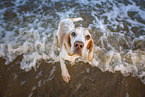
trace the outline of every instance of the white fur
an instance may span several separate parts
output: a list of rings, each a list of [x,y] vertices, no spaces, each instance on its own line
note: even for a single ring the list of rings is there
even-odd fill
[[[74,63],[76,58],[80,57],[79,56],[78,54],[74,54],[74,44],[76,41],[80,41],[84,43],[84,47],[81,49],[82,57],[83,57],[85,53],[84,53],[87,47],[87,45],[89,41],[90,40],[86,40],[85,37],[85,35],[89,35],[91,36],[89,32],[86,28],[80,27],[75,28],[75,26],[73,22],[73,21],[75,22],[80,20],[84,20],[83,19],[79,17],[80,18],[67,18],[60,21],[58,28],[58,32],[57,32],[59,44],[61,48],[61,51],[59,57],[60,57],[60,61],[62,74],[63,80],[68,83],[70,79],[70,76],[67,69],[65,64],[65,60],[68,60],[72,62],[73,65]],[[73,32],[75,32],[77,35],[74,37],[70,36],[72,35],[69,36],[71,40],[70,42],[71,46],[70,48],[67,41],[67,35],[70,35],[68,34]]]

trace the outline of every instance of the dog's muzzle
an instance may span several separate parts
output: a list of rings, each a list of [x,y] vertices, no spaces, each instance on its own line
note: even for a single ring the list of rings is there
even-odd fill
[[[80,55],[82,55],[82,50],[84,46],[84,43],[80,41],[76,41],[74,44],[74,53]]]

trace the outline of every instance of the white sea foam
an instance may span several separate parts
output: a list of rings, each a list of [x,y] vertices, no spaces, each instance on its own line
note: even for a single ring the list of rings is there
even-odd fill
[[[138,50],[134,50],[134,42],[138,40],[145,41],[145,37],[142,33],[138,38],[135,34],[131,29],[134,27],[145,30],[145,24],[142,22],[140,22],[136,19],[139,17],[143,20],[145,20],[144,15],[145,11],[140,8],[134,1],[130,0],[131,3],[126,5],[113,0],[82,0],[74,1],[82,7],[75,6],[70,8],[65,8],[65,5],[63,5],[62,10],[58,11],[55,9],[46,14],[42,9],[44,5],[47,7],[52,7],[55,3],[61,0],[53,0],[49,3],[46,1],[39,2],[39,6],[39,7],[32,10],[25,11],[21,12],[19,10],[19,6],[26,5],[28,0],[15,0],[15,2],[12,2],[16,5],[11,7],[0,9],[0,57],[6,58],[6,64],[11,62],[19,55],[23,55],[23,59],[20,63],[21,65],[20,67],[26,71],[28,71],[32,68],[38,69],[39,65],[39,61],[44,60],[49,63],[53,63],[59,61],[59,52],[60,50],[57,41],[57,35],[56,37],[57,27],[60,19],[68,17],[81,17],[81,10],[86,10],[90,13],[89,16],[93,18],[91,24],[88,24],[90,31],[93,27],[98,30],[99,30],[102,35],[98,39],[94,39],[94,58],[90,65],[100,68],[103,71],[108,71],[112,72],[119,71],[124,75],[129,75],[130,73],[134,76],[138,76],[145,84],[145,51]],[[15,19],[14,17],[11,22],[5,18],[5,14],[8,9],[13,8],[13,12],[17,15]],[[51,72],[50,70],[50,75],[48,80],[51,80],[54,76],[55,67],[54,66]],[[92,33],[94,38],[99,34],[96,30]],[[134,12],[135,15],[133,17],[129,15],[129,12]],[[80,61],[89,62],[82,59],[78,60]],[[103,9],[96,6],[103,6]],[[36,0],[35,2],[37,5],[38,3]],[[62,4],[66,4],[63,1]],[[66,1],[69,3],[70,1]],[[39,84],[42,82],[38,83]]]

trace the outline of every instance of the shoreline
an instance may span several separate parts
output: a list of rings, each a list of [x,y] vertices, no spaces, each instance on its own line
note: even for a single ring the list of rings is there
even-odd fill
[[[21,62],[22,58],[22,56],[18,56],[14,61],[7,65],[5,65],[5,60],[2,58],[0,58],[1,63],[0,68],[0,96],[3,97],[19,97],[23,95],[25,97],[37,97],[35,96],[44,97],[72,97],[76,96],[89,97],[144,97],[145,95],[145,86],[138,78],[129,76],[125,77],[119,72],[112,73],[107,71],[103,72],[99,69],[95,67],[93,67],[86,63],[81,62],[75,63],[75,66],[71,67],[71,66],[67,64],[67,67],[70,74],[71,78],[70,82],[68,84],[63,81],[61,76],[61,72],[59,62],[53,64],[42,62],[40,66],[35,71],[34,68],[27,72],[26,72],[20,68],[19,62]]]

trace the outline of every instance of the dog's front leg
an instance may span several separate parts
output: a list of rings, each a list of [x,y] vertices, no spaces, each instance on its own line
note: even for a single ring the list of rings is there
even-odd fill
[[[68,83],[70,79],[70,76],[67,69],[65,64],[65,60],[60,56],[60,61],[62,74],[63,80]]]

